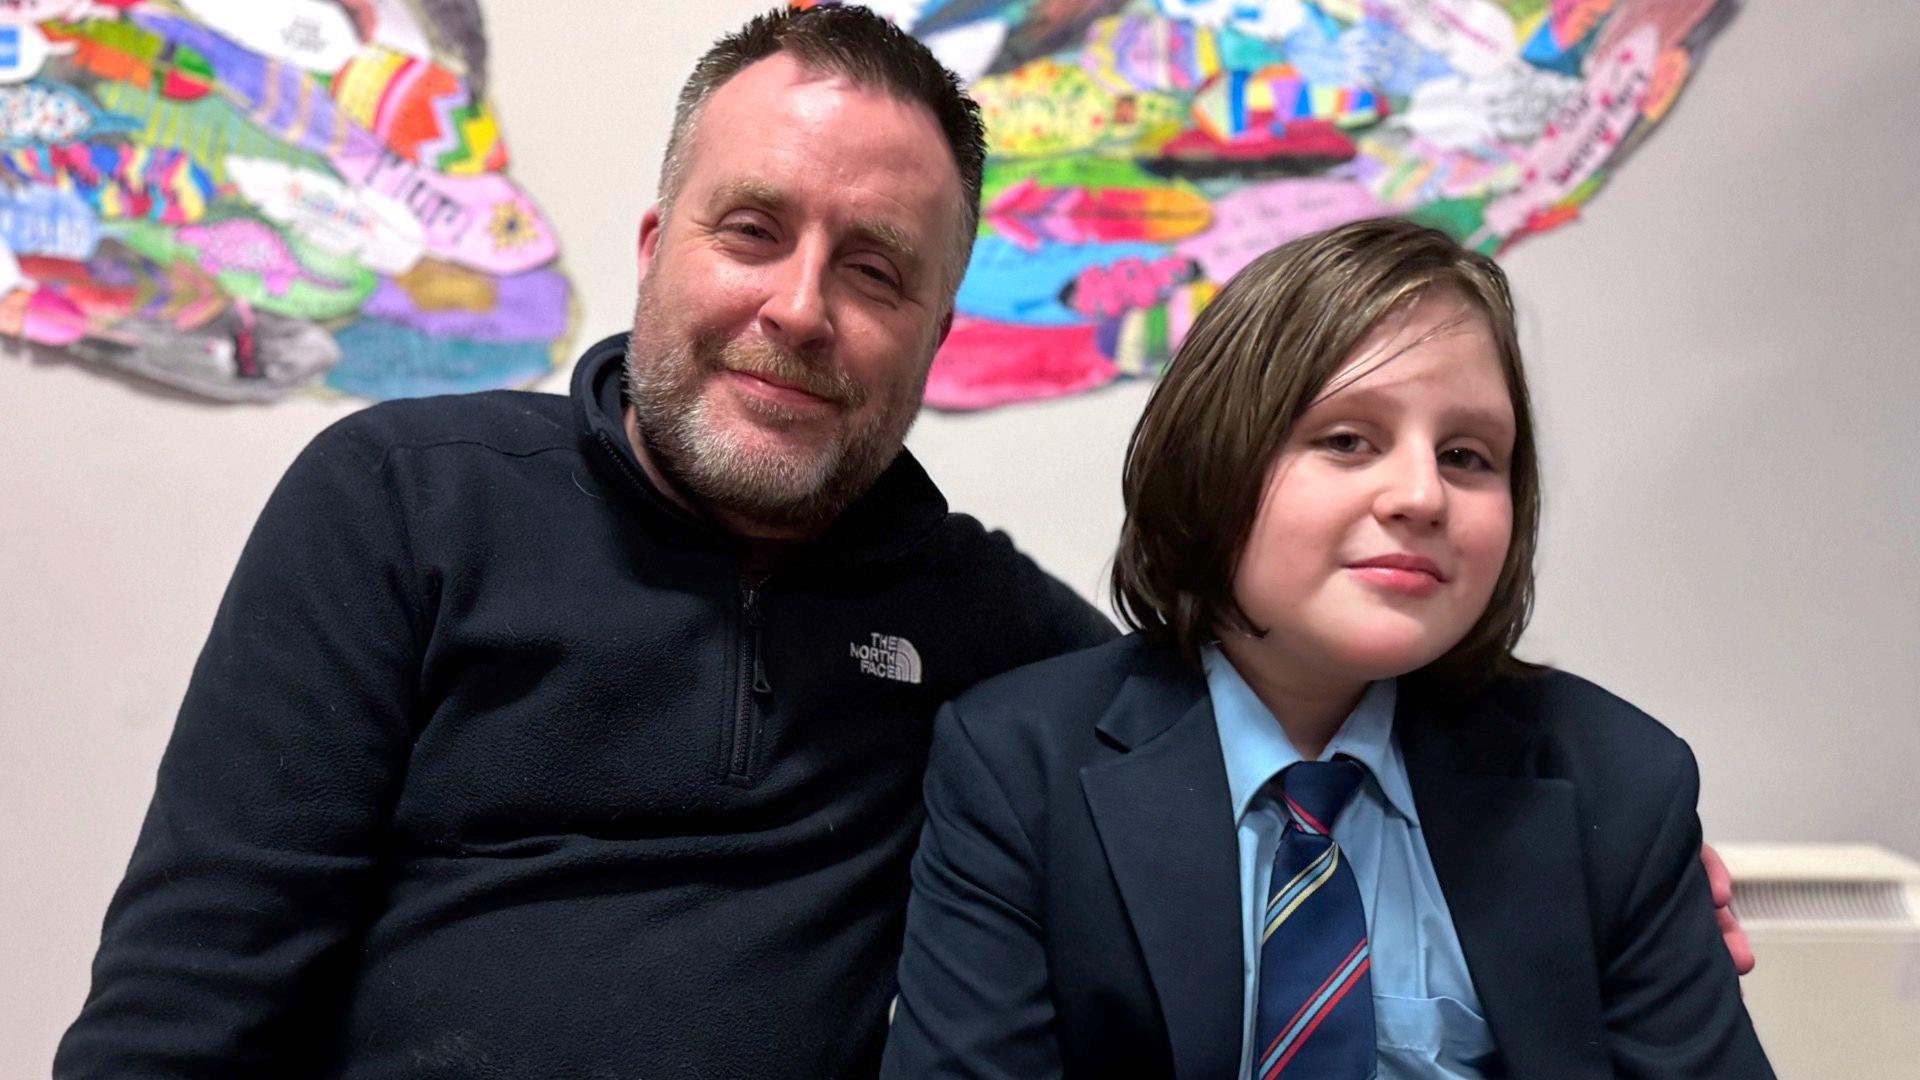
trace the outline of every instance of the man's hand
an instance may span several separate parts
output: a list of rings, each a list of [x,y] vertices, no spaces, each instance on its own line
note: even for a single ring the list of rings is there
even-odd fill
[[[1747,936],[1730,907],[1732,890],[1729,872],[1715,850],[1709,845],[1702,843],[1701,859],[1708,878],[1716,916],[1723,938],[1737,973],[1743,976],[1754,970],[1755,962]]]

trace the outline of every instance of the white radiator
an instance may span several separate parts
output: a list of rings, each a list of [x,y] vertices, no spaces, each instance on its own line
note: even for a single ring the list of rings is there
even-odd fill
[[[1733,907],[1749,934],[1759,966],[1742,981],[1748,1007],[1769,1057],[1782,1080],[1824,1080],[1856,1077],[1877,1080],[1920,1080],[1920,864],[1877,846],[1858,844],[1726,844],[1716,844],[1734,879]]]

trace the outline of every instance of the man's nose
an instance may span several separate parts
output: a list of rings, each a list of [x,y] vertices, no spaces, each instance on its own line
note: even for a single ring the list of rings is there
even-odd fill
[[[1436,528],[1444,523],[1448,505],[1448,492],[1438,466],[1437,451],[1432,447],[1421,445],[1397,448],[1382,464],[1381,485],[1375,502],[1375,514],[1383,521],[1397,521],[1423,529]]]
[[[827,294],[830,266],[825,256],[801,244],[772,267],[769,289],[759,314],[760,329],[763,335],[796,353],[818,350],[832,341],[833,329]]]

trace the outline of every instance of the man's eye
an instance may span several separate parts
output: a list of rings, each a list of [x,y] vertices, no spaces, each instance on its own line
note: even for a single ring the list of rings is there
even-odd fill
[[[856,263],[851,265],[855,272],[871,279],[877,283],[896,290],[900,287],[898,282],[886,268],[870,263]]]
[[[771,233],[761,225],[751,221],[734,221],[726,224],[723,228],[728,231],[754,239],[771,239]]]

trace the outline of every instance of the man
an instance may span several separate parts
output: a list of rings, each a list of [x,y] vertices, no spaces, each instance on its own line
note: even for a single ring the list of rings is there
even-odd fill
[[[859,8],[765,15],[714,46],[684,88],[656,206],[643,217],[635,332],[589,349],[565,398],[507,393],[378,405],[324,432],[288,471],[243,554],[186,698],[126,880],[109,909],[91,995],[54,1064],[60,1077],[339,1075],[343,1077],[865,1075],[877,1068],[920,809],[919,782],[935,707],[988,675],[1112,637],[1101,615],[973,520],[954,514],[902,445],[976,229],[983,151],[977,112],[924,48]]]
[[[760,17],[704,57],[683,95],[660,195],[640,226],[641,291],[631,339],[601,342],[580,361],[571,399],[509,392],[377,406],[340,422],[303,453],[269,503],[237,569],[186,698],[128,874],[108,913],[91,995],[55,1062],[60,1077],[341,1075],[346,1077],[859,1075],[876,1069],[893,979],[931,717],[938,704],[991,674],[1113,635],[1093,608],[943,499],[901,444],[950,313],[975,226],[983,149],[977,112],[924,48],[862,9]]]

